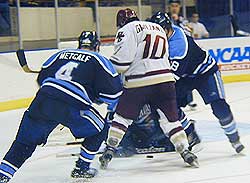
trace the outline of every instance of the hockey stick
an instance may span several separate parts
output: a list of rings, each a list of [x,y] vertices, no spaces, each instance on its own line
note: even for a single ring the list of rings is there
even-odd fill
[[[65,144],[69,146],[70,145],[81,145],[83,143],[79,141],[74,141],[76,142],[69,142]]]
[[[80,155],[80,153],[68,153],[70,154],[65,153],[63,154],[56,154],[56,158],[62,158],[75,157],[79,157]]]
[[[16,51],[16,53],[19,63],[23,70],[27,73],[39,73],[40,71],[35,70],[31,70],[28,65],[27,62],[27,58],[26,60],[25,54],[23,49],[20,49]]]
[[[68,143],[61,142],[63,143],[55,142],[51,142],[45,145],[49,147],[64,146],[74,146],[81,145],[82,142],[78,141],[73,141],[71,142],[66,142]]]

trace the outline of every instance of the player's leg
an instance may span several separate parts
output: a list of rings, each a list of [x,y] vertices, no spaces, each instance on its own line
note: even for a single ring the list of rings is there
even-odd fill
[[[34,99],[34,100],[29,108],[24,114],[15,140],[11,146],[9,150],[5,156],[0,166],[0,182],[8,182],[12,178],[15,173],[32,154],[35,150],[38,145],[45,144],[48,136],[53,129],[57,126],[57,123],[39,118],[40,114],[36,114],[40,110],[39,103],[44,99],[39,96]]]
[[[179,119],[182,125],[182,127],[183,127],[188,139],[189,146],[189,150],[194,150],[193,147],[201,143],[201,140],[195,128],[195,121],[191,119],[189,119],[181,108],[179,108],[178,115],[179,115]],[[198,151],[202,149],[197,149],[194,151]]]
[[[144,150],[149,152],[151,148],[160,148],[165,149],[166,152],[175,151],[175,150],[172,144],[162,131],[159,124],[157,112],[153,109],[152,111],[150,104],[145,104],[147,105],[144,105],[140,112],[138,119],[131,124],[126,132],[126,133],[123,138],[115,153],[115,156],[120,157],[128,157],[138,153],[144,153]]]
[[[126,132],[129,126],[132,124],[133,120],[136,120],[139,115],[139,113],[141,109],[146,102],[146,98],[148,97],[148,90],[143,87],[141,88],[124,89],[123,93],[119,100],[115,115],[108,133],[107,144],[107,146],[103,154],[99,159],[101,166],[103,169],[107,168],[108,164],[112,159],[114,155],[114,152],[117,148]]]
[[[151,97],[151,101],[154,106],[156,106],[158,113],[160,117],[159,121],[161,128],[166,136],[168,136],[170,140],[173,144],[175,147],[176,151],[180,153],[185,162],[189,163],[191,165],[198,165],[197,158],[197,157],[188,150],[189,145],[188,142],[187,137],[181,123],[180,123],[178,114],[176,96],[175,83],[173,82],[166,82],[168,83],[163,83],[156,85],[155,86]]]
[[[226,101],[225,99],[225,95],[223,83],[220,72],[218,71],[214,73],[207,78],[206,82],[204,82],[199,86],[198,90],[207,105],[209,102],[213,111],[213,114],[217,117],[219,121],[221,126],[233,147],[236,151],[237,153],[241,152],[244,148],[244,146],[240,143],[240,139],[237,127],[236,128],[236,123],[234,120],[232,112],[229,105]]]
[[[129,157],[134,155],[135,153],[136,155],[136,142],[138,142],[134,139],[137,137],[138,128],[135,124],[135,122],[133,122],[129,127],[124,136],[118,147],[115,152],[115,157]]]
[[[76,178],[90,178],[94,177],[97,173],[97,170],[93,168],[90,168],[90,164],[91,164],[101,145],[104,140],[106,140],[108,132],[109,126],[109,125],[107,122],[101,132],[96,134],[97,135],[90,136],[85,138],[81,145],[80,156],[76,162],[76,163],[75,167],[71,173],[71,177]]]
[[[188,94],[191,93],[194,87],[193,83],[192,85],[193,80],[188,78],[183,78],[179,80],[178,80],[175,85],[176,87],[176,94],[178,110],[179,121],[181,122],[182,126],[184,129],[188,138],[189,145],[189,149],[191,150],[193,146],[194,146],[200,143],[201,141],[196,131],[194,121],[189,119],[181,108],[186,106],[188,103],[188,101],[186,99]]]
[[[98,151],[102,143],[107,137],[108,129],[109,129],[109,125],[95,109],[91,107],[87,108],[89,109],[81,110],[79,113],[79,110],[74,108],[71,110],[68,122],[64,123],[64,125],[69,127],[73,135],[77,138],[84,138],[80,151],[80,156],[76,162],[76,165],[71,174],[71,177],[76,178],[92,178],[97,174],[97,170],[93,168],[90,168],[90,165]]]
[[[193,94],[191,90],[187,95],[186,101],[187,99],[188,104],[187,104],[191,110],[195,110],[195,109],[197,106],[196,102],[195,104],[193,100]]]
[[[101,166],[102,169],[106,169],[109,163],[112,159],[114,156],[115,151],[119,145],[129,126],[131,125],[133,120],[130,120],[119,115],[120,114],[115,114],[114,119],[110,128],[108,135],[107,142],[106,140],[107,145],[103,154],[99,159]]]

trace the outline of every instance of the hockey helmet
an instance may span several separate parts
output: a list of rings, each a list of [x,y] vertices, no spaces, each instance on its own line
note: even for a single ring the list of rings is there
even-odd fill
[[[172,24],[168,15],[165,13],[158,11],[160,12],[155,13],[151,18],[151,22],[159,24],[161,27],[168,30],[172,28]]]
[[[137,16],[135,11],[131,9],[127,8],[126,9],[122,9],[118,11],[116,19],[116,26],[119,28],[123,27],[125,25],[130,22],[135,21],[140,19]]]
[[[87,48],[95,51],[99,51],[100,41],[98,39],[97,33],[94,31],[83,31],[79,37],[78,42],[78,49],[85,48]]]

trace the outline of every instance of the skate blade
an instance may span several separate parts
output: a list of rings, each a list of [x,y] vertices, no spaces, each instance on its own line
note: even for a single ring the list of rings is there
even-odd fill
[[[76,178],[78,179],[73,179],[69,182],[72,183],[83,183],[92,182],[92,179],[88,178],[89,179],[85,178]]]
[[[194,160],[191,164],[190,162],[190,166],[194,168],[199,168],[200,166],[198,160]]]

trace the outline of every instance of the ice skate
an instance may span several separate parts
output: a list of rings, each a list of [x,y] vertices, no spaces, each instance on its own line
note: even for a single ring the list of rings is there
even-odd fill
[[[0,173],[0,183],[6,183],[10,181],[10,178]]]
[[[114,155],[114,149],[110,147],[107,147],[102,155],[102,156],[99,157],[99,162],[101,163],[100,168],[103,169],[107,169],[109,163],[112,159]]]
[[[74,178],[92,178],[96,176],[98,172],[96,169],[92,168],[87,169],[83,169],[76,167],[76,169],[75,167],[71,173],[71,177]]]
[[[189,148],[188,149],[193,152],[198,152],[202,150],[201,141],[201,140],[197,132],[196,131],[195,129],[193,132],[188,135]]]
[[[233,148],[234,148],[237,153],[241,153],[245,148],[243,144],[239,141],[237,141],[232,143],[231,143]]]
[[[185,162],[193,167],[198,168],[199,166],[198,160],[197,156],[188,150],[183,151],[181,154],[180,152],[181,156]]]

